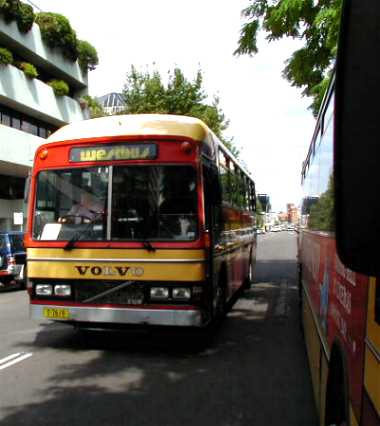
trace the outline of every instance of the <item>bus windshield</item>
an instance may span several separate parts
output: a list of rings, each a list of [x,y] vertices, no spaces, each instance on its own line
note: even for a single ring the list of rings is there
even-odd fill
[[[169,240],[190,241],[196,239],[198,232],[196,171],[192,166],[151,165],[147,166],[108,166],[40,171],[37,178],[36,199],[33,227],[33,238],[39,240],[69,240],[73,238],[83,241],[100,241],[105,240],[118,241]]]

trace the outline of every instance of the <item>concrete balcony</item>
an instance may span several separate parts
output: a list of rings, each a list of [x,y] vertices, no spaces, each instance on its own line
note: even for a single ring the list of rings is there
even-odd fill
[[[45,45],[42,39],[38,24],[33,24],[32,28],[27,34],[20,33],[16,23],[12,22],[7,24],[0,15],[0,45],[6,47],[27,61],[44,70],[56,78],[65,80],[75,91],[79,91],[81,95],[86,94],[88,82],[87,73],[83,74],[79,66],[78,62],[73,62],[64,58],[59,49],[51,49]]]
[[[4,66],[0,66],[0,103],[13,109],[44,121],[58,127],[74,121],[79,121],[88,118],[85,111],[82,110],[78,101],[66,96],[56,96],[52,88],[38,79],[31,79],[25,76],[24,72],[13,66],[8,65]]]
[[[0,124],[0,133],[1,137],[0,150],[0,174],[3,174],[13,176],[26,177],[33,164],[34,156],[36,150],[41,144],[46,143],[46,139],[41,138],[24,132],[23,131],[8,127]]]

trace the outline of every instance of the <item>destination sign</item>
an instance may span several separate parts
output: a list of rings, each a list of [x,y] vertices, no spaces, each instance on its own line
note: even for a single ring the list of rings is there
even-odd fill
[[[101,145],[102,146],[84,147],[72,148],[70,152],[70,161],[75,162],[85,162],[108,161],[137,160],[148,160],[157,158],[157,145],[152,143],[136,144],[127,144],[123,144]]]

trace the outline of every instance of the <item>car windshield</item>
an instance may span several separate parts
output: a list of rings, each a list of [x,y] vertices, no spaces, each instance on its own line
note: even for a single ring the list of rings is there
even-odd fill
[[[117,241],[172,240],[180,240],[187,241],[196,239],[198,230],[197,211],[196,173],[192,166],[158,166],[118,166],[83,168],[78,168],[67,170],[50,170],[40,172],[37,179],[37,190],[33,229],[33,238],[41,240],[107,240]]]
[[[9,237],[8,235],[10,243],[12,252],[21,252],[25,251],[24,245],[23,242],[23,234],[10,234]]]

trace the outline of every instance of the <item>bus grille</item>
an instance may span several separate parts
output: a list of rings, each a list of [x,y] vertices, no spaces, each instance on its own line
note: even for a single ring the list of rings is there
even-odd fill
[[[108,304],[141,304],[146,303],[146,293],[145,286],[141,283],[137,283],[133,281],[125,282],[111,281],[113,282],[98,282],[95,281],[91,282],[79,282],[75,287],[75,301],[85,303]],[[127,282],[126,286],[117,289],[117,287],[122,285]]]

